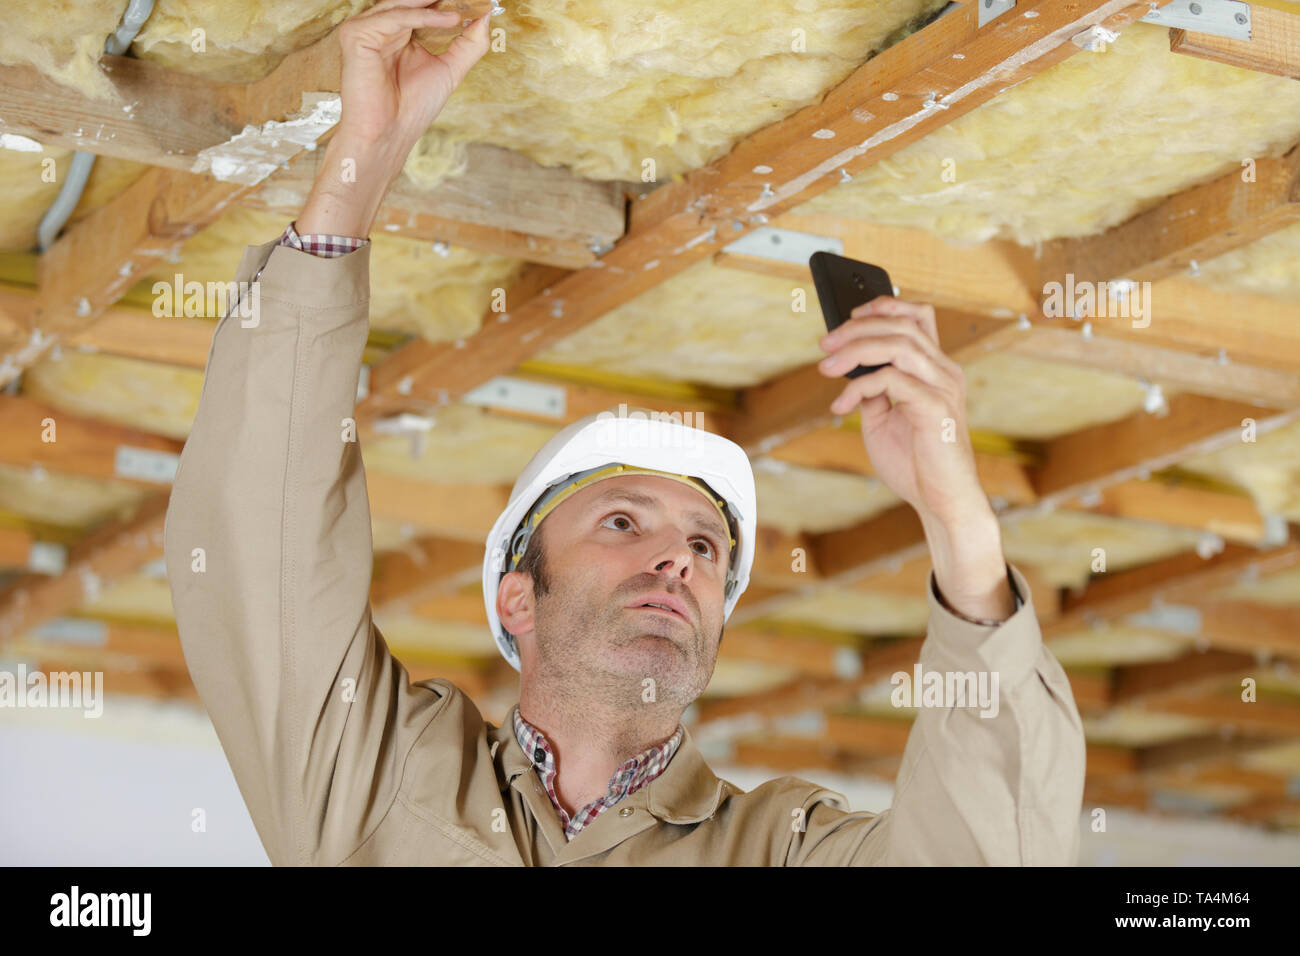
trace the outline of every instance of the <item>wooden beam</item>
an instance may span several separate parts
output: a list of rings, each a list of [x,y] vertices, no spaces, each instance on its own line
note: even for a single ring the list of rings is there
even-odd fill
[[[633,205],[629,232],[601,260],[603,267],[571,273],[521,295],[509,294],[508,321],[494,321],[491,314],[463,350],[448,345],[422,349],[415,362],[403,361],[400,374],[373,373],[371,386],[382,394],[404,382],[409,395],[451,400],[593,322],[606,313],[709,256],[763,222],[840,183],[840,173],[860,171],[987,101],[1000,92],[1079,51],[1069,39],[1095,23],[1117,29],[1145,13],[1146,7],[1123,0],[1039,0],[1024,6],[1038,16],[1001,18],[981,29],[971,6],[954,7],[920,31],[874,57],[814,105],[752,135],[721,160],[687,175],[682,182],[666,184]]]
[[[1045,442],[1043,462],[1031,469],[1034,485],[1040,497],[1062,502],[1134,477],[1142,477],[1196,455],[1243,442],[1245,420],[1253,421],[1257,436],[1300,419],[1300,407],[1282,411],[1191,394],[1179,394],[1168,399],[1168,413],[1162,416],[1140,411],[1118,421],[1086,428]]]
[[[510,485],[442,484],[396,476],[373,470],[367,470],[366,481],[372,516],[410,524],[425,534],[476,544],[481,548],[498,515],[503,511],[509,499]]]
[[[1200,734],[1140,748],[1137,771],[1141,774],[1177,769],[1189,772],[1201,767],[1218,765],[1236,760],[1258,750],[1276,746],[1277,740],[1275,735],[1237,734],[1228,735],[1217,732],[1208,734]]]
[[[485,241],[493,238],[501,252],[541,263],[557,257],[556,265],[582,269],[596,260],[595,248],[607,247],[624,234],[625,200],[619,183],[580,179],[565,167],[546,167],[502,147],[473,142],[465,146],[467,167],[465,173],[445,179],[432,189],[422,188],[402,173],[391,186],[375,230],[431,241],[439,240],[480,249]],[[313,155],[276,174],[256,193],[244,200],[244,204],[294,216],[302,207],[319,172],[322,155]]]
[[[792,669],[801,675],[826,679],[846,679],[857,675],[862,669],[862,655],[854,648],[810,637],[801,637],[755,627],[725,628],[718,652],[719,659],[751,661]]]
[[[100,58],[100,70],[113,89],[107,98],[95,99],[54,81],[33,66],[0,66],[0,85],[6,92],[0,104],[0,122],[7,131],[32,138],[44,144],[184,171],[192,170],[199,152],[235,137],[247,120],[243,112],[241,84],[222,83],[167,68],[134,57],[105,55]]]
[[[124,452],[138,451],[162,455],[179,455],[183,442],[151,433],[62,411],[33,399],[11,395],[0,395],[0,463],[21,468],[39,466],[56,473],[122,481],[155,490],[170,483],[166,480],[156,481],[121,473],[119,456]]]
[[[0,570],[9,569],[27,570],[31,556],[31,549],[36,539],[33,534],[25,529],[0,526]]]
[[[1289,736],[1300,735],[1300,706],[1263,699],[1250,702],[1242,701],[1239,696],[1211,695],[1161,695],[1146,707],[1154,712],[1176,714],[1211,721],[1222,727],[1228,727],[1238,731],[1261,735]]]
[[[780,687],[759,693],[726,698],[705,698],[697,702],[696,723],[703,724],[724,719],[754,715],[770,718],[814,710],[823,710],[851,699],[863,688],[897,671],[910,671],[918,659],[922,638],[892,641],[865,651],[862,656],[862,669],[860,675],[852,679],[800,678]]]
[[[1091,509],[1094,513],[1155,522],[1180,527],[1204,530],[1236,542],[1259,545],[1265,540],[1267,531],[1265,520],[1250,496],[1161,481],[1132,479],[1108,487],[1101,494],[1102,502]]]
[[[400,551],[387,552],[376,556],[371,591],[371,602],[375,609],[390,612],[409,607],[429,598],[454,591],[466,584],[480,580],[484,555],[483,544],[446,538],[426,537],[410,542],[408,547]]]
[[[877,717],[860,714],[828,714],[823,739],[837,749],[853,754],[867,756],[885,756],[899,754],[903,752],[913,725],[912,715],[908,712],[903,712],[907,715],[896,718]]]
[[[765,452],[775,459],[804,467],[838,471],[874,477],[875,471],[865,450],[859,426],[854,419],[839,426],[822,426],[799,435]],[[991,498],[999,498],[1010,504],[1029,504],[1036,500],[1023,463],[1013,457],[975,450],[975,457],[980,483]],[[736,416],[732,432],[740,430],[744,418]]]
[[[1185,593],[1184,600],[1198,611],[1201,636],[1213,646],[1250,652],[1260,652],[1300,659],[1300,606],[1281,606],[1213,598],[1201,598]]]
[[[1259,402],[1285,409],[1300,403],[1300,338],[1292,352],[1296,360],[1291,370],[1275,368],[1245,360],[1220,361],[1216,354],[1195,354],[1194,350],[1205,346],[1182,343],[1178,347],[1138,340],[1137,333],[1127,338],[1117,337],[1111,328],[1084,338],[1081,325],[1062,320],[1037,319],[1028,330],[1012,329],[1005,334],[989,336],[979,344],[988,351],[998,350],[1024,357],[1081,366],[1142,379],[1206,396],[1241,402]],[[1274,362],[1280,357],[1275,353],[1271,358]]]
[[[129,56],[100,55],[97,66],[112,92],[102,99],[90,98],[71,87],[54,82],[31,66],[0,66],[0,84],[7,94],[0,106],[0,124],[10,131],[57,146],[185,172],[201,172],[200,154],[229,140],[248,125],[280,120],[299,109],[303,92],[340,92],[341,56],[336,28],[314,43],[287,54],[269,74],[251,83],[218,82]],[[442,7],[455,6],[470,20],[488,11],[492,0],[443,0]],[[418,40],[442,44],[462,31],[461,25],[417,31]]]
[[[1172,660],[1139,663],[1116,668],[1111,695],[1114,703],[1120,704],[1157,699],[1163,694],[1176,693],[1181,695],[1205,685],[1222,685],[1225,681],[1258,666],[1253,656],[1216,650],[1194,652]]]
[[[1005,240],[993,240],[971,245],[952,243],[930,231],[913,227],[889,226],[827,213],[805,214],[785,212],[768,225],[821,238],[839,240],[845,257],[884,265],[903,298],[915,298],[931,303],[939,310],[981,318],[999,317],[1003,320],[1023,312],[1031,317],[1038,312],[1038,263],[1031,248]],[[723,251],[713,258],[716,265],[784,277],[811,285],[811,275],[806,262],[796,263]],[[962,344],[944,337],[941,329],[940,343],[947,352]]]
[[[1104,712],[1115,704],[1113,676],[1104,672],[1075,669],[1067,669],[1066,673],[1077,708],[1084,713]]]
[[[879,761],[847,753],[820,738],[781,735],[773,737],[744,737],[733,741],[733,756],[725,762],[788,774],[808,770],[820,770],[835,773],[857,775],[871,775]]]
[[[89,534],[70,551],[66,569],[61,575],[50,577],[27,575],[19,578],[0,593],[0,646],[54,618],[61,616],[94,598],[115,581],[162,555],[163,526],[169,494],[157,494],[145,499],[130,519],[112,521]]]
[[[1207,261],[1300,221],[1300,146],[1281,157],[1256,160],[1254,181],[1245,181],[1242,168],[1234,168],[1216,180],[1177,193],[1153,208],[1097,235],[1048,242],[1044,248],[1042,278],[1044,290],[1049,282],[1060,282],[1068,302],[1067,274],[1075,287],[1124,278],[1136,282],[1153,282],[1185,272],[1193,261]],[[1145,301],[1141,304],[1152,312],[1142,320],[1161,321],[1161,309]],[[1095,308],[1105,313],[1109,305],[1102,300]]]
[[[1243,40],[1183,29],[1170,29],[1170,51],[1244,68],[1300,80],[1300,15],[1256,4],[1250,4],[1250,39]]]
[[[1085,627],[1149,610],[1157,599],[1165,603],[1175,604],[1198,600],[1216,589],[1228,586],[1245,573],[1266,575],[1300,564],[1300,540],[1293,531],[1287,543],[1264,550],[1228,543],[1223,551],[1206,559],[1193,552],[1184,553],[1134,568],[1094,577],[1081,595],[1064,594],[1062,616],[1044,627],[1045,639],[1073,632]],[[1202,613],[1202,629],[1206,618]]]

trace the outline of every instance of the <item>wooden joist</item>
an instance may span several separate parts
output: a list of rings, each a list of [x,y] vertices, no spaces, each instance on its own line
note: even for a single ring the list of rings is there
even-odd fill
[[[123,455],[138,452],[167,456],[178,456],[184,443],[156,434],[63,411],[33,399],[11,395],[0,395],[0,464],[25,468],[38,466],[51,472],[100,479],[112,479],[158,490],[170,484],[165,480],[155,480],[122,468]]]
[[[23,575],[0,592],[0,646],[34,628],[95,598],[116,580],[134,572],[143,565],[161,556],[164,519],[169,495],[155,494],[147,498],[129,519],[112,521],[94,531],[71,549],[65,571],[58,576]]]
[[[1151,282],[1185,273],[1193,261],[1207,261],[1300,221],[1300,145],[1281,157],[1256,159],[1253,181],[1247,180],[1241,168],[1234,168],[1214,181],[1179,192],[1151,209],[1097,235],[1046,243],[1041,276],[1044,286],[1050,282],[1066,283],[1067,273],[1075,286],[1125,279],[1135,282]],[[1153,288],[1154,302],[1141,302],[1152,312],[1141,320],[1159,324],[1163,310]],[[1104,317],[1109,307],[1105,300],[1094,303]],[[1121,319],[1097,320],[1099,326]]]
[[[633,205],[628,233],[601,260],[601,266],[508,292],[508,313],[486,316],[482,328],[461,350],[449,345],[420,347],[408,355],[394,355],[395,372],[376,368],[371,387],[382,396],[400,388],[417,399],[448,401],[517,365],[624,303],[715,253],[747,232],[840,182],[841,172],[852,175],[989,100],[999,92],[1079,51],[1069,39],[1096,23],[1117,28],[1141,16],[1147,8],[1120,0],[1075,2],[1041,0],[979,29],[975,10],[968,5],[957,8],[867,62],[819,102],[752,135],[721,160],[688,174],[681,183],[667,183]]]
[[[1243,40],[1196,31],[1170,29],[1170,52],[1180,53],[1248,69],[1256,70],[1294,79],[1300,79],[1300,14],[1272,8],[1253,2],[1250,6],[1250,39]]]

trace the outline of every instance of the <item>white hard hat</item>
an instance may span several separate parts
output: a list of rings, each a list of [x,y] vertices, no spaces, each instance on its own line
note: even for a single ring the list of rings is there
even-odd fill
[[[742,448],[726,438],[682,423],[679,415],[632,409],[620,404],[618,411],[601,411],[572,423],[553,435],[533,457],[514,484],[507,507],[495,523],[487,539],[483,568],[483,593],[489,625],[499,650],[517,671],[521,668],[517,645],[498,619],[496,601],[500,579],[521,560],[533,532],[549,512],[573,491],[605,478],[648,473],[686,482],[709,497],[722,514],[732,536],[732,552],[724,594],[724,623],[748,584],[755,549],[756,495],[751,463]]]

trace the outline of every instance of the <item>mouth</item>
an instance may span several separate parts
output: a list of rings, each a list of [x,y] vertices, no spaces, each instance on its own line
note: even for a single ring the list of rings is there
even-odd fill
[[[648,596],[641,601],[629,606],[629,609],[649,611],[667,614],[689,623],[690,619],[681,601],[668,595],[660,593]]]

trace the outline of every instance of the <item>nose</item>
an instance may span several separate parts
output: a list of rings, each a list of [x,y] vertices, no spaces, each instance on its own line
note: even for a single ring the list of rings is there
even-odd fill
[[[666,539],[651,557],[651,567],[656,574],[676,574],[685,582],[689,582],[694,573],[696,555],[689,546],[689,541],[672,532],[665,535]]]

